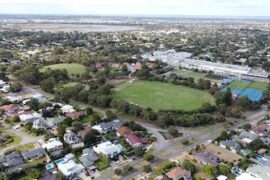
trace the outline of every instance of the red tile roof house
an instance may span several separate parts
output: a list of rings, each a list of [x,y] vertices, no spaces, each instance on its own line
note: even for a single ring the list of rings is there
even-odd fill
[[[132,130],[127,127],[123,126],[125,127],[122,127],[118,129],[117,130],[117,134],[118,136],[122,136],[126,138],[126,140],[133,148],[137,148],[143,146],[143,144],[147,144],[147,141],[143,138],[138,137]]]
[[[251,131],[255,133],[260,136],[262,136],[267,135],[270,131],[270,126],[267,124],[261,124],[257,126],[252,129]]]
[[[84,116],[85,114],[86,113],[81,111],[79,112],[75,112],[77,111],[73,112],[66,112],[65,115],[67,117],[69,117],[73,119],[73,120],[76,119],[77,119]]]
[[[137,70],[143,69],[142,68],[142,64],[140,62],[136,62],[136,64],[133,63],[132,66]]]
[[[166,176],[173,180],[192,180],[191,172],[182,168],[183,167],[176,167],[174,168],[170,171],[167,173],[166,172]]]
[[[10,105],[5,105],[0,107],[0,109],[3,109],[5,113],[3,117],[6,119],[16,116],[18,116],[24,112],[24,110],[19,106],[15,104],[8,104]]]

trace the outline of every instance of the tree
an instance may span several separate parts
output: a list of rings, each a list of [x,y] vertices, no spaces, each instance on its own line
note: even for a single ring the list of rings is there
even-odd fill
[[[182,142],[181,143],[184,145],[188,145],[190,143],[188,139],[184,139],[180,141]]]
[[[39,110],[39,101],[35,98],[31,98],[29,102],[27,102],[27,104],[32,110],[37,111]]]
[[[145,159],[143,160],[150,161],[154,160],[154,156],[152,152],[154,150],[151,149],[149,150],[148,150],[146,154],[145,154],[143,158]]]
[[[250,106],[250,102],[247,96],[243,96],[245,97],[241,97],[237,99],[237,104],[244,110],[248,110]]]
[[[216,167],[214,167],[211,165],[205,165],[203,168],[203,172],[207,175],[213,177],[215,176],[217,172],[215,168]]]
[[[123,173],[121,169],[117,168],[114,170],[114,173],[119,176]]]
[[[54,91],[54,89],[57,83],[56,79],[53,77],[49,77],[51,78],[45,79],[43,80],[39,83],[41,88],[46,92],[53,93]]]
[[[16,123],[20,122],[20,118],[18,116],[15,116],[11,117],[10,121],[14,123]]]
[[[244,129],[247,131],[251,129],[251,124],[244,124],[243,126],[243,130]]]
[[[58,134],[59,135],[57,136],[62,138],[64,135],[66,131],[67,126],[64,124],[59,124],[57,130]]]
[[[229,106],[230,106],[232,102],[232,93],[230,88],[227,88],[224,98],[224,103]]]
[[[149,164],[143,166],[143,171],[147,173],[150,173],[152,170],[151,165]]]
[[[97,113],[94,113],[92,116],[92,120],[91,125],[93,125],[99,122],[100,122],[101,118]]]
[[[112,110],[107,110],[106,113],[106,119],[110,121],[116,118],[117,118],[116,114],[111,111]]]
[[[93,109],[91,107],[87,107],[85,110],[86,114],[89,115],[93,114]]]
[[[29,176],[33,179],[39,179],[42,175],[41,171],[39,169],[35,168],[31,168],[30,171],[28,170],[27,174],[29,174]]]
[[[143,156],[144,152],[145,151],[141,148],[136,148],[134,152],[136,156],[140,157]]]
[[[77,132],[83,129],[83,123],[79,121],[76,121],[72,122],[72,125],[74,132]]]
[[[122,170],[124,175],[128,174],[129,172],[133,170],[133,167],[129,165],[125,165],[124,167],[123,165],[123,170]]]
[[[72,118],[68,117],[66,117],[63,122],[63,124],[67,126],[71,126],[73,121]]]
[[[13,82],[15,83],[11,83],[10,86],[10,91],[15,93],[16,92],[20,92],[22,90],[23,86],[18,82]]]
[[[220,164],[219,164],[218,168],[220,173],[224,175],[228,175],[230,172],[231,167],[229,165],[222,163]]]
[[[168,132],[171,136],[176,137],[178,134],[178,129],[174,127],[170,127],[169,129],[168,127]]]
[[[83,140],[84,143],[86,147],[92,146],[91,145],[96,143],[100,141],[100,133],[96,130],[92,129],[89,133],[87,133]]]
[[[193,164],[188,160],[184,160],[182,166],[183,168],[191,172],[192,174],[196,172],[196,168],[194,164]]]
[[[256,139],[252,141],[248,146],[248,147],[254,151],[257,151],[262,148],[267,148],[267,147],[261,139]]]

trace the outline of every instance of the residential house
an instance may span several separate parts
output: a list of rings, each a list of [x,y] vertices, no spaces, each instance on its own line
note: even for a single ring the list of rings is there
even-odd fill
[[[71,132],[66,132],[64,135],[64,141],[68,144],[73,148],[83,147],[84,146],[83,142],[81,142],[77,135],[78,134],[74,134],[76,133],[69,131]]]
[[[126,140],[132,147],[137,148],[143,146],[143,144],[147,144],[147,141],[143,138],[138,137],[132,130],[127,127],[123,126],[125,127],[118,128],[116,131],[118,136],[122,136],[126,138]]]
[[[219,157],[209,152],[199,152],[201,153],[197,153],[195,156],[195,159],[199,162],[204,165],[207,165],[208,164],[213,166],[216,167],[218,166],[220,161]]]
[[[96,170],[95,169],[94,164],[95,163],[99,160],[99,158],[92,148],[85,148],[87,149],[83,149],[82,154],[79,159],[80,159],[81,162],[87,170],[92,171]]]
[[[30,111],[26,112],[22,113],[24,114],[19,115],[19,117],[22,123],[26,124],[27,123],[32,123],[36,120],[41,119],[43,119],[41,114],[40,114],[36,112],[33,112]]]
[[[228,140],[226,141],[222,141],[220,142],[220,146],[223,148],[229,148],[232,152],[237,153],[237,150],[238,152],[241,148],[241,146],[236,142],[232,140]]]
[[[52,156],[56,156],[60,155],[63,149],[63,144],[59,139],[55,138],[53,138],[49,139],[46,143],[47,144],[43,144],[42,147],[43,148],[47,150]]]
[[[81,130],[77,132],[77,136],[81,139],[83,140],[86,135],[91,131],[91,127],[89,126],[84,126],[84,129]]]
[[[119,144],[117,145],[113,144],[109,141],[108,141],[101,143],[95,146],[93,146],[93,150],[98,154],[101,153],[110,158],[113,158],[117,156],[123,151],[123,147]]]
[[[61,107],[62,112],[65,114],[66,113],[75,112],[76,110],[72,107],[74,106],[68,105],[63,105],[65,106]]]
[[[62,159],[64,160],[59,161],[56,163],[59,170],[67,179],[71,179],[75,178],[78,174],[82,173],[85,169],[82,164],[78,163],[77,163],[73,160],[73,156],[72,154],[68,154]]]
[[[48,122],[49,127],[52,127],[56,126],[64,121],[65,117],[61,116],[56,116],[58,117],[46,118],[47,124]]]
[[[218,157],[220,157],[218,158],[227,162],[232,162],[230,163],[238,164],[242,158],[242,157],[237,154],[230,151],[226,149],[211,143],[207,145],[206,144],[205,149],[206,151],[211,153],[217,156]]]
[[[172,180],[192,180],[191,172],[178,166],[179,167],[176,167],[171,170],[167,173],[166,172],[166,176],[170,178]]]
[[[270,178],[270,168],[269,166],[265,166],[261,165],[257,164],[259,165],[253,165],[246,169],[246,172],[258,180],[260,179],[261,180],[269,180]],[[246,179],[244,180],[248,180],[250,179]]]
[[[121,127],[122,127],[123,123],[122,121],[118,120],[112,120],[114,121],[107,122],[103,122],[99,124],[92,127],[92,129],[94,129],[100,132],[101,133],[107,133],[113,130],[115,130]]]
[[[247,144],[251,143],[252,141],[258,138],[258,135],[252,132],[251,132],[244,131],[240,133],[239,137],[241,140],[243,142]]]
[[[4,105],[0,107],[0,110],[1,108],[4,112],[3,118],[4,117],[6,119],[16,116],[18,116],[23,113],[24,113],[25,109],[25,108],[18,106],[20,105],[14,104],[10,104],[8,105]]]
[[[0,162],[6,171],[12,172],[13,171],[19,170],[24,163],[24,159],[23,158],[19,152],[20,151],[14,151],[10,153],[0,157]]]
[[[76,111],[72,112],[67,112],[65,113],[65,117],[69,117],[74,120],[75,119],[79,119],[79,118],[84,116],[85,114],[86,113],[81,111],[79,112]]]
[[[38,159],[42,158],[46,156],[45,150],[41,148],[37,148],[39,149],[29,150],[27,150],[22,153],[23,158],[26,160],[31,160]]]
[[[259,125],[255,126],[257,127],[252,128],[251,132],[252,132],[258,135],[258,136],[262,136],[267,135],[270,131],[270,126],[267,124],[261,124]]]
[[[40,118],[38,119],[33,122],[33,126],[31,126],[35,129],[47,129],[49,126],[46,120],[43,119],[45,118]]]

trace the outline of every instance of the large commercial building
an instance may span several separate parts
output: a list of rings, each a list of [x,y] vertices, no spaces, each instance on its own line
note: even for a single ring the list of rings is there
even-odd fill
[[[191,57],[191,53],[181,52],[177,52],[174,50],[169,50],[167,51],[156,51],[152,53],[143,54],[142,57],[144,60],[148,60],[153,61],[157,60],[168,63],[168,65],[170,65],[176,67],[180,67],[192,70],[207,71],[211,71],[216,74],[226,76],[231,75],[236,76],[240,76],[244,78],[268,78],[269,74],[269,73],[260,68],[256,69],[250,68],[252,67],[237,65],[229,64],[214,62],[207,61],[196,59],[192,59]]]

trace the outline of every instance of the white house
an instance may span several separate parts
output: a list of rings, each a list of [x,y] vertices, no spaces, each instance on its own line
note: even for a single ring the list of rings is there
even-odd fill
[[[110,158],[113,158],[118,155],[123,151],[123,147],[119,144],[117,145],[113,144],[109,141],[108,141],[101,143],[93,147],[93,150],[98,154],[102,153],[103,154]]]
[[[57,164],[59,171],[61,171],[65,177],[67,177],[71,178],[79,174],[80,172],[81,174],[84,170],[85,169],[83,165],[75,162],[72,157],[74,157],[69,155],[71,154],[66,155],[63,159],[65,160]]]
[[[74,106],[68,105],[63,105],[65,106],[61,107],[61,109],[63,113],[73,112],[77,111],[72,107]]]
[[[19,115],[19,117],[21,121],[21,122],[26,123],[32,123],[36,120],[37,120],[42,117],[41,114],[40,114],[36,112],[26,112],[26,113]]]
[[[49,126],[46,120],[45,121],[43,117],[42,117],[38,119],[33,122],[33,126],[31,126],[35,129],[47,129]]]
[[[55,138],[52,138],[48,140],[47,143],[42,145],[42,148],[47,149],[48,152],[52,152],[59,151],[63,150],[63,144],[59,139]]]

